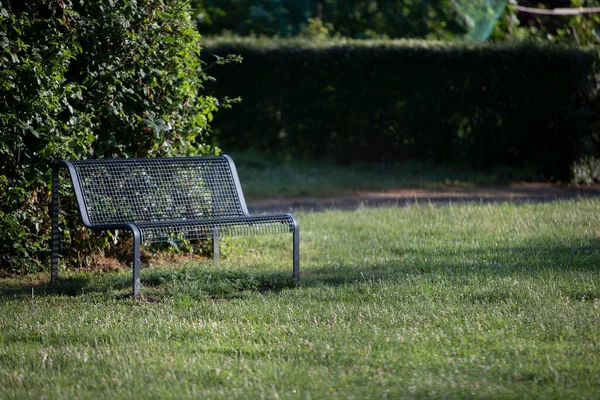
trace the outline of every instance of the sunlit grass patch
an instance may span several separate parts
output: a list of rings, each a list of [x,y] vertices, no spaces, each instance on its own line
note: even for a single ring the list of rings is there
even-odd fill
[[[59,286],[48,286],[42,276],[0,280],[0,398],[174,397],[181,398],[436,398],[594,398],[600,390],[600,235],[597,220],[600,210],[598,199],[538,204],[469,205],[437,207],[431,205],[298,214],[301,228],[301,281],[292,280],[290,236],[281,235],[231,239],[227,257],[217,266],[209,260],[168,266],[145,266],[142,270],[142,302],[130,299],[131,271],[103,273],[65,273]]]

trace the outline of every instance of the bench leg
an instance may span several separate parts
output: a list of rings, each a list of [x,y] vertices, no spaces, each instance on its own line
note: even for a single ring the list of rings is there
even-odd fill
[[[132,288],[133,296],[136,300],[140,298],[140,289],[141,285],[140,280],[141,258],[141,233],[136,226],[130,225],[133,237],[133,254],[132,267],[133,271]]]
[[[214,263],[217,264],[219,263],[219,228],[215,228],[213,233],[212,244]]]
[[[299,276],[299,227],[297,224],[293,232],[293,272],[294,278],[297,282],[298,281],[300,277]]]
[[[59,169],[55,167],[52,173],[52,187],[51,210],[52,225],[51,238],[51,283],[58,283],[58,263],[60,242],[59,221]]]

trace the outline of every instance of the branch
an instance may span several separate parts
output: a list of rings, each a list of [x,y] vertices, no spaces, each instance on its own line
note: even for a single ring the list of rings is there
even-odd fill
[[[517,11],[530,14],[545,15],[556,15],[560,16],[565,15],[578,15],[596,13],[600,13],[600,7],[592,7],[586,8],[582,7],[578,8],[565,8],[545,9],[535,8],[516,5],[516,9]]]

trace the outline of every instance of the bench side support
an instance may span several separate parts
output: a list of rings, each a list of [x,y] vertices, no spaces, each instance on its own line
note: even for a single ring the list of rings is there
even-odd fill
[[[300,279],[299,274],[299,229],[296,229],[293,234],[293,272],[294,278],[297,282]]]
[[[59,219],[59,182],[60,178],[59,174],[60,166],[54,165],[52,172],[52,187],[51,210],[52,225],[51,238],[51,283],[58,283],[58,263],[60,244]]]
[[[141,258],[141,242],[142,236],[140,231],[137,226],[132,224],[128,224],[128,227],[132,233],[133,239],[132,269],[133,274],[132,281],[132,294],[134,299],[140,299],[140,292],[141,284],[140,280]]]
[[[287,214],[292,218],[293,222],[292,230],[293,236],[293,274],[295,281],[299,281],[300,278],[299,273],[299,241],[300,233],[299,224],[295,216],[291,214]]]
[[[242,189],[241,185],[235,164],[230,156],[226,155],[222,155],[227,161],[232,175],[233,181],[237,194],[242,213],[245,216],[250,216],[245,200]]]
[[[58,264],[60,247],[59,214],[60,203],[59,201],[60,175],[60,169],[64,168],[68,170],[73,188],[75,193],[81,218],[84,225],[89,228],[92,228],[85,204],[75,168],[71,162],[62,160],[64,161],[58,161],[54,164],[52,172],[52,186],[51,209],[50,211],[52,220],[51,241],[51,283],[57,283],[59,266]]]
[[[219,227],[215,227],[213,232],[212,245],[214,263],[217,264],[219,263]]]

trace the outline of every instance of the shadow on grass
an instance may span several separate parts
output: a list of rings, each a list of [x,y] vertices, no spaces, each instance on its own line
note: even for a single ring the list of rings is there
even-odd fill
[[[89,279],[81,276],[61,279],[58,284],[51,284],[48,278],[48,282],[32,281],[25,282],[14,279],[6,280],[0,283],[0,298],[8,299],[9,298],[32,298],[36,296],[76,296],[85,293],[85,289],[89,284]]]
[[[568,241],[553,243],[547,240],[533,241],[523,245],[491,248],[433,250],[429,252],[419,247],[408,247],[392,249],[389,263],[376,263],[366,266],[354,264],[314,268],[304,272],[300,286],[339,286],[359,284],[363,282],[373,283],[396,282],[409,290],[408,286],[417,282],[423,287],[439,287],[441,281],[447,287],[472,287],[469,300],[478,303],[495,303],[514,297],[513,285],[517,287],[520,281],[531,281],[544,282],[543,286],[551,287],[556,293],[577,301],[594,301],[600,299],[600,238],[588,238],[575,245]],[[499,280],[506,282],[506,287],[498,287]],[[522,288],[523,293],[529,289]]]
[[[243,297],[253,293],[279,292],[284,289],[296,287],[297,283],[288,273],[278,272],[258,272],[240,268],[221,268],[208,265],[187,263],[180,266],[173,266],[142,268],[141,280],[142,288],[142,300],[158,301],[162,298],[179,297],[184,296],[199,299],[225,300]],[[29,279],[8,279],[0,280],[0,300],[17,299],[24,299],[36,297],[71,297],[94,294],[110,298],[131,298],[132,286],[132,277],[130,272],[86,272],[71,276],[65,272],[57,284],[53,284],[40,275]]]
[[[189,263],[176,266],[142,268],[142,298],[156,301],[181,296],[196,299],[229,300],[258,294],[275,293],[287,289],[308,287],[352,285],[364,282],[393,281],[401,283],[407,279],[425,282],[442,278],[455,284],[470,284],[476,281],[483,282],[489,278],[524,278],[540,276],[547,280],[559,275],[600,274],[600,240],[596,238],[581,239],[575,246],[572,240],[561,243],[560,238],[553,242],[549,240],[531,241],[522,245],[490,248],[453,248],[427,250],[419,247],[402,247],[386,250],[390,261],[367,263],[360,261],[336,265],[306,266],[301,269],[301,281],[295,282],[290,271],[277,272],[253,270],[251,266],[241,268]],[[0,300],[14,298],[29,298],[33,296],[76,296],[94,294],[110,298],[127,298],[131,296],[131,273],[127,271],[115,273],[80,273],[63,276],[55,286],[42,278],[25,281],[14,279],[0,280]],[[560,289],[570,297],[589,300],[600,299],[600,285],[577,285]],[[481,301],[495,301],[498,293],[481,293]]]

